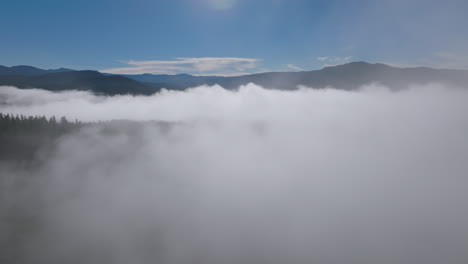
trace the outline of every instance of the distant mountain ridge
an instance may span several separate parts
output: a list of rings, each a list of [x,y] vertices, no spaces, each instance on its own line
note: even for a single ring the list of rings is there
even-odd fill
[[[212,76],[193,76],[188,74],[164,75],[143,74],[139,75],[117,75],[102,73],[95,71],[76,71],[68,69],[44,70],[29,66],[22,66],[8,67],[0,66],[0,85],[9,85],[21,88],[40,88],[53,91],[72,90],[82,90],[91,91],[98,94],[113,95],[121,94],[148,95],[159,91],[164,88],[171,90],[181,90],[202,85],[213,85],[217,84],[227,89],[236,89],[251,82],[269,89],[292,90],[301,85],[313,88],[323,88],[330,87],[346,90],[354,90],[364,85],[376,82],[394,89],[403,89],[412,84],[425,84],[433,82],[442,83],[468,88],[468,70],[460,70],[436,69],[426,67],[408,68],[400,68],[378,63],[372,64],[364,62],[352,62],[336,66],[326,67],[320,70],[296,72],[269,72],[232,77]]]
[[[22,65],[9,67],[3,66],[0,65],[0,75],[20,75],[29,76],[40,75],[49,73],[62,72],[75,71],[70,69],[65,68],[53,69],[46,70],[26,65]]]
[[[149,74],[135,75],[122,75],[128,78],[140,81],[156,83],[164,83],[171,84],[180,89],[206,84],[211,85],[218,84],[228,89],[234,89],[242,85],[253,83],[260,85],[266,88],[288,90],[295,89],[300,85],[315,88],[321,88],[330,87],[347,90],[352,90],[371,83],[376,82],[394,89],[404,88],[411,84],[426,84],[432,82],[439,82],[446,83],[458,86],[468,86],[468,70],[460,70],[436,69],[426,67],[406,68],[393,67],[385,64],[378,63],[372,64],[364,62],[352,62],[345,64],[336,66],[326,67],[320,70],[295,72],[270,72],[231,77],[213,76],[171,75],[153,75]]]
[[[77,90],[90,91],[97,94],[110,95],[126,94],[145,95],[150,95],[160,90],[160,88],[152,84],[143,83],[117,75],[115,76],[107,76],[95,71],[66,71],[62,72],[55,72],[39,75],[33,75],[27,76],[21,75],[0,75],[0,85],[6,85],[15,86],[19,88],[39,88],[51,91]]]

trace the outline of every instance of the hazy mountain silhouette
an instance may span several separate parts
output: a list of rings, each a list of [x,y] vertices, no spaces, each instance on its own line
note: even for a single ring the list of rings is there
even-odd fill
[[[230,90],[249,83],[254,83],[268,88],[277,89],[296,89],[298,85],[302,85],[315,88],[333,87],[339,89],[352,90],[371,83],[376,82],[390,87],[395,89],[404,88],[412,84],[426,84],[432,82],[448,83],[453,85],[462,86],[468,84],[468,71],[464,70],[456,70],[434,69],[425,67],[411,68],[398,68],[379,63],[373,64],[362,62],[352,62],[346,64],[324,68],[320,70],[296,72],[270,72],[232,77],[210,76],[194,76],[185,74],[171,75],[153,75],[149,74],[135,75],[123,75],[126,77],[139,81],[150,82],[160,84],[164,83],[169,84],[180,89],[206,84],[211,85],[218,84]]]
[[[233,77],[211,76],[194,76],[186,74],[168,75],[154,75],[150,74],[132,75],[121,75],[103,74],[96,71],[75,71],[67,69],[49,70],[43,70],[29,66],[22,66],[8,67],[0,66],[0,85],[9,85],[27,89],[32,87],[55,91],[66,90],[86,90],[101,94],[113,95],[120,94],[151,94],[163,88],[181,90],[202,85],[213,85],[218,84],[228,89],[235,89],[242,85],[253,83],[271,89],[295,89],[300,85],[315,88],[333,87],[337,89],[354,90],[364,85],[376,82],[394,89],[403,89],[412,84],[425,84],[433,82],[443,83],[458,86],[466,86],[468,82],[468,70],[456,70],[436,69],[424,67],[412,68],[398,68],[383,64],[372,64],[364,62],[353,62],[337,66],[327,67],[320,70],[296,72],[270,72]]]
[[[140,82],[120,76],[107,76],[95,71],[68,71],[66,72],[61,72],[49,73],[41,75],[28,76],[16,75],[6,75],[0,76],[0,85],[9,85],[21,88],[40,88],[52,91],[75,90],[85,90],[100,94],[112,95],[123,94],[140,94],[147,95],[158,91],[160,89],[156,85]]]
[[[73,70],[65,68],[53,69],[46,70],[37,68],[32,66],[23,65],[10,67],[2,66],[0,64],[0,75],[22,75],[27,76],[40,75],[49,73],[60,72],[64,72],[73,71]]]

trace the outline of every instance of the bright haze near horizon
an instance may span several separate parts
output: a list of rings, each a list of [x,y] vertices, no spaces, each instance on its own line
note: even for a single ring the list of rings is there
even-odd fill
[[[112,0],[48,0],[34,1],[20,0],[3,2],[0,11],[0,66],[0,94],[0,264],[286,264],[468,264],[468,45],[466,1],[400,0],[365,1],[235,0]],[[260,72],[271,73],[240,77],[152,76],[153,84],[141,76],[135,79],[114,75],[176,74],[237,76]],[[47,71],[14,65],[31,65],[44,69],[69,68],[79,71]],[[403,67],[424,66],[433,68],[395,68],[380,63]],[[341,64],[314,72],[301,72]],[[275,71],[301,71],[280,74]]]

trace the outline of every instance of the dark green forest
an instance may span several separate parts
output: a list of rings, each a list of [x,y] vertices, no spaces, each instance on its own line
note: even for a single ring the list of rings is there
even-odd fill
[[[4,237],[0,239],[0,263],[21,263],[23,246],[27,241],[26,237],[38,228],[40,221],[31,208],[23,203],[21,194],[31,192],[30,186],[37,177],[27,177],[32,175],[36,176],[35,172],[53,151],[59,139],[66,134],[79,128],[85,124],[77,121],[70,122],[64,117],[58,119],[53,116],[49,118],[42,116],[29,116],[0,113],[0,191],[0,207],[4,215],[0,215],[0,229]],[[33,200],[39,200],[36,191],[31,191],[34,193]]]
[[[126,135],[131,140],[138,141],[142,136],[144,126],[156,129],[163,134],[167,133],[176,123],[160,121],[143,121],[115,120],[92,122],[82,122],[78,120],[69,121],[66,117],[57,118],[54,116],[48,118],[44,116],[26,116],[0,112],[0,162],[20,162],[24,163],[45,161],[58,145],[60,139],[68,135],[79,132],[86,128],[94,128],[96,134],[110,136],[118,134]]]
[[[139,122],[120,120],[97,122],[81,122],[77,120],[70,121],[63,117],[27,116],[8,113],[0,113],[0,234],[0,263],[33,263],[26,260],[29,256],[24,252],[29,252],[27,247],[31,237],[35,237],[42,228],[43,209],[47,204],[44,199],[42,184],[47,184],[48,174],[46,166],[62,143],[74,135],[79,136],[81,131],[92,131],[94,135],[106,136],[123,135],[135,146],[141,145],[145,142],[140,140],[144,131],[143,127],[151,127],[163,133],[169,131],[171,124],[157,121]],[[116,156],[124,156],[128,153],[121,153]],[[67,151],[74,152],[72,148]],[[85,132],[82,136],[88,136]]]
[[[71,122],[64,117],[58,119],[54,116],[47,118],[44,116],[29,116],[0,113],[0,160],[6,161],[10,160],[21,161],[29,161],[41,155],[41,152],[45,152],[52,147],[58,138],[81,127],[85,124],[76,120]]]

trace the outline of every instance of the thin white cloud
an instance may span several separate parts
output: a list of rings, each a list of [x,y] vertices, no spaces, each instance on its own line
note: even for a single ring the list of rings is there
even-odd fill
[[[400,62],[384,61],[380,62],[380,63],[388,65],[393,67],[406,68],[411,68],[420,67],[422,66],[421,64],[411,63]]]
[[[454,52],[440,51],[442,52],[437,52],[433,54],[432,62],[428,63],[428,64],[438,68],[445,68],[464,69],[468,69],[468,54],[458,53]]]
[[[304,71],[304,69],[300,67],[293,64],[287,64],[286,66],[291,69],[298,71]]]
[[[117,74],[141,74],[145,73],[156,74],[171,74],[186,73],[196,75],[222,75],[227,76],[247,74],[258,67],[259,59],[253,58],[223,57],[203,57],[199,58],[176,58],[173,60],[158,60],[136,61],[137,60],[124,61],[129,67],[110,68],[101,70],[101,72]]]
[[[323,63],[322,67],[334,66],[347,63],[351,61],[353,57],[351,56],[341,57],[333,56],[324,56],[322,57],[317,57],[316,59],[321,62]]]
[[[236,2],[236,0],[209,0],[208,2],[210,7],[211,7],[216,10],[227,10],[233,8]]]
[[[429,56],[411,61],[385,61],[382,63],[397,67],[427,67],[443,69],[468,69],[468,53],[457,52],[439,51],[441,52],[436,52]]]

